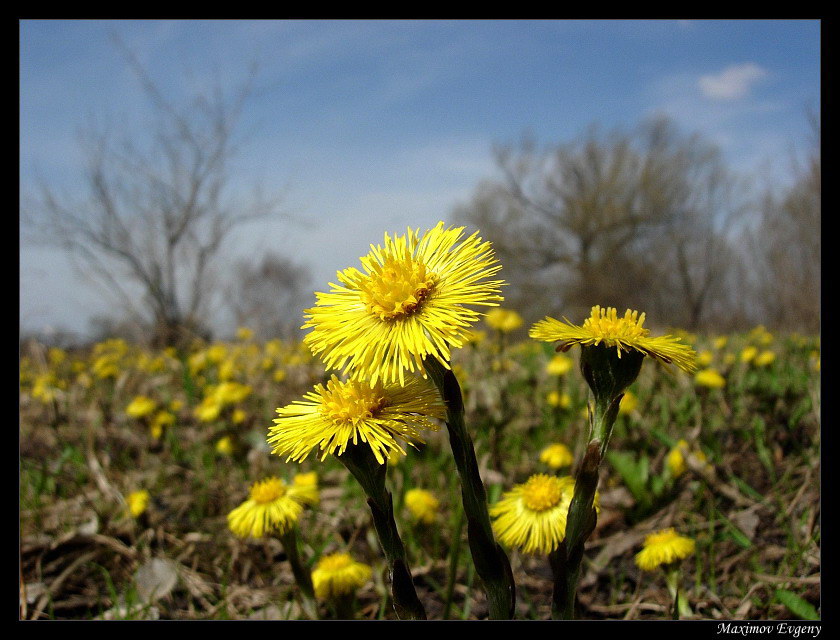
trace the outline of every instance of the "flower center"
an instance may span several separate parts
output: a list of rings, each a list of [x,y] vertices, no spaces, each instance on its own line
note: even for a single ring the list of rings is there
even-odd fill
[[[527,508],[533,511],[543,511],[555,507],[561,500],[563,493],[563,488],[561,483],[558,478],[542,474],[537,474],[528,479],[524,485],[522,491],[522,498],[524,503]]]
[[[277,478],[270,478],[256,483],[251,487],[250,494],[250,498],[260,504],[264,504],[272,502],[284,496],[286,492],[286,488],[283,482]]]
[[[321,396],[321,412],[324,417],[337,423],[355,423],[361,420],[373,418],[385,405],[385,398],[381,385],[377,384],[373,387],[353,380],[343,383],[334,377],[327,383],[327,388],[320,387],[318,391]]]
[[[343,553],[336,553],[334,554],[323,557],[318,564],[318,568],[319,568],[325,571],[338,571],[346,568],[351,565],[352,561],[351,557],[347,554]]]
[[[623,318],[618,318],[616,309],[612,307],[602,308],[597,304],[591,311],[591,316],[584,321],[583,328],[588,330],[597,338],[607,341],[629,341],[649,335],[649,330],[642,327],[645,320],[645,314],[627,309]]]
[[[414,313],[433,290],[437,280],[435,275],[427,271],[425,264],[414,260],[407,249],[403,256],[388,256],[382,264],[374,264],[372,272],[365,281],[360,282],[361,298],[369,312],[384,320],[398,319]]]

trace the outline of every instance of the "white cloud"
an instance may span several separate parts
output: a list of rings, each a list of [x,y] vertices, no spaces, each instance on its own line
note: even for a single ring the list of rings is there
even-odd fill
[[[698,85],[705,97],[714,100],[737,100],[745,97],[756,83],[768,75],[767,71],[755,63],[746,63],[729,66],[717,75],[704,75],[699,79]]]

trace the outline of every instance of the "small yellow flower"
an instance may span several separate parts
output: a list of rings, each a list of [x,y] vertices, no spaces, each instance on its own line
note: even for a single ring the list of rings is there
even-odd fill
[[[319,560],[312,572],[312,580],[316,598],[326,600],[352,594],[358,589],[366,584],[371,577],[372,571],[370,566],[357,562],[347,553],[335,553],[323,557]]]
[[[237,408],[233,412],[231,418],[232,423],[236,425],[241,424],[245,421],[247,417],[247,413],[242,409]]]
[[[555,390],[553,390],[547,394],[546,400],[549,406],[556,407],[563,409],[567,409],[571,404],[571,397],[566,393],[561,393]]]
[[[647,535],[644,541],[643,548],[636,556],[635,561],[637,566],[644,571],[651,571],[662,565],[667,565],[682,559],[692,554],[695,548],[695,540],[678,535],[672,527]]]
[[[713,347],[717,350],[722,350],[726,345],[728,341],[728,336],[719,336],[714,339],[713,343]]]
[[[699,371],[695,376],[695,383],[700,386],[715,389],[719,389],[725,387],[726,383],[725,378],[715,369],[710,368]]]
[[[708,467],[707,458],[702,450],[690,451],[688,441],[681,439],[674,448],[670,450],[666,458],[666,463],[672,477],[676,478],[682,475],[687,469],[686,456],[689,456]]]
[[[549,375],[558,376],[563,376],[571,370],[574,364],[572,359],[562,354],[556,354],[549,362],[546,367],[546,371]]]
[[[135,418],[140,418],[150,414],[155,410],[157,403],[153,400],[145,396],[140,395],[135,397],[125,409],[126,414]]]
[[[278,368],[273,372],[273,378],[274,382],[283,382],[286,378],[287,374],[285,370]]]
[[[553,443],[544,448],[541,452],[539,457],[540,461],[546,464],[553,469],[559,469],[571,465],[574,459],[571,451],[565,444],[559,443]]]
[[[140,490],[131,493],[125,498],[128,506],[128,510],[131,516],[137,518],[147,509],[150,499],[150,495],[148,491],[144,490]]]
[[[776,356],[774,352],[770,350],[764,350],[756,356],[753,362],[754,366],[762,367],[766,366],[770,364],[775,360]]]
[[[498,307],[488,311],[485,320],[488,326],[503,333],[510,333],[520,328],[524,322],[523,318],[514,310],[505,308]]]
[[[711,351],[707,350],[704,350],[698,353],[698,365],[701,367],[708,367],[712,363],[713,359],[713,355]]]
[[[575,480],[570,475],[560,478],[544,474],[534,474],[524,484],[516,485],[509,491],[504,493],[499,501],[490,507],[489,514],[493,518],[492,527],[499,541],[506,545],[518,548],[529,554],[548,554],[557,548],[564,538],[569,507],[574,493]],[[595,499],[595,509],[599,511],[597,491]]]
[[[248,341],[253,337],[254,333],[252,329],[243,326],[238,328],[236,332],[236,338],[241,341]]]
[[[273,477],[257,482],[251,487],[249,499],[230,512],[227,517],[229,529],[238,537],[251,537],[258,538],[273,532],[282,533],[295,524],[303,509],[304,504],[310,504],[308,487],[301,488],[293,483],[290,487],[280,478]]]
[[[414,488],[407,491],[405,495],[405,504],[415,519],[424,524],[431,524],[435,521],[440,504],[439,500],[430,492],[426,490],[418,488]]]
[[[747,346],[741,351],[740,356],[740,361],[747,363],[751,362],[756,356],[758,353],[758,349],[754,346]]]
[[[534,324],[529,333],[532,338],[547,342],[559,342],[558,349],[564,351],[579,343],[582,347],[602,345],[615,348],[620,359],[622,352],[635,351],[668,364],[673,363],[686,372],[693,372],[696,368],[696,354],[692,348],[679,342],[680,338],[669,336],[650,337],[650,331],[642,326],[646,315],[628,309],[623,317],[619,318],[616,309],[611,307],[604,308],[597,305],[592,307],[590,317],[585,320],[582,326],[573,325],[567,320],[561,321],[548,317]]]
[[[208,396],[203,399],[199,406],[195,408],[194,414],[201,422],[211,422],[219,418],[222,408],[222,404],[213,396]]]
[[[631,391],[627,390],[624,394],[619,405],[619,415],[628,415],[632,413],[638,405],[638,397]]]
[[[220,454],[225,456],[229,456],[233,454],[234,449],[233,442],[230,436],[226,435],[217,441],[215,446],[216,452]]]

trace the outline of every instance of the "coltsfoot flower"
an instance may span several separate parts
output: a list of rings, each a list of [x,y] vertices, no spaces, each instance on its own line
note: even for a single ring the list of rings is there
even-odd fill
[[[278,417],[269,431],[268,443],[273,446],[272,453],[287,456],[285,460],[304,461],[314,448],[318,450],[322,462],[329,454],[342,455],[349,444],[367,443],[379,464],[383,464],[392,452],[406,453],[401,443],[423,442],[421,432],[425,430],[436,431],[439,427],[433,420],[445,417],[445,408],[436,389],[426,380],[415,377],[406,378],[404,385],[376,383],[372,386],[354,379],[342,383],[334,374],[325,387],[319,384],[301,400],[277,409]]]
[[[651,571],[662,565],[668,565],[689,556],[695,551],[695,540],[677,534],[673,527],[647,535],[644,541],[642,550],[635,556],[635,564],[644,571]]]
[[[560,443],[553,443],[544,448],[541,452],[539,457],[540,461],[546,464],[553,469],[559,469],[571,465],[574,459],[573,455],[569,448],[564,444]]]
[[[715,389],[725,388],[726,382],[725,378],[715,369],[709,368],[699,371],[695,376],[695,383],[700,386]]]
[[[126,498],[129,514],[136,519],[138,517],[147,510],[150,499],[150,493],[146,490],[139,490],[129,494]]]
[[[564,539],[569,508],[574,494],[575,481],[571,476],[559,477],[543,474],[534,474],[523,484],[516,485],[510,490],[504,493],[500,500],[490,507],[489,513],[493,519],[492,527],[499,541],[506,545],[518,548],[529,554],[548,554],[555,550]],[[599,510],[597,492],[595,498],[595,509]]]
[[[680,439],[674,448],[670,450],[666,458],[666,463],[672,477],[676,478],[682,475],[687,469],[686,456],[690,456],[707,467],[709,466],[706,455],[700,449],[690,451],[688,441]]]
[[[559,342],[558,351],[566,351],[574,345],[579,344],[584,347],[602,345],[615,348],[619,359],[623,353],[634,351],[661,361],[667,364],[674,363],[681,369],[690,373],[697,369],[696,354],[692,348],[680,342],[680,338],[669,336],[651,337],[648,329],[644,328],[645,314],[627,309],[623,317],[618,317],[616,309],[612,307],[602,308],[597,305],[591,308],[591,316],[584,321],[582,326],[574,325],[564,318],[564,322],[548,317],[534,324],[529,333],[532,338],[547,342]]]
[[[416,520],[425,524],[433,524],[436,518],[440,504],[439,500],[430,492],[426,490],[418,488],[414,488],[407,491],[404,498],[406,506]]]
[[[470,327],[482,314],[471,306],[498,306],[502,281],[490,279],[502,268],[495,258],[489,242],[482,241],[477,232],[462,240],[464,227],[444,229],[443,221],[422,235],[408,228],[407,234],[393,237],[385,234],[384,245],[371,246],[371,252],[361,259],[363,271],[351,267],[337,273],[339,284],[331,283],[329,293],[316,293],[316,306],[306,310],[304,329],[313,329],[303,338],[313,354],[320,355],[328,368],[339,369],[373,385],[381,379],[385,384],[397,381],[404,385],[406,371],[424,371],[423,360],[426,356],[435,358],[448,368],[452,347],[461,347],[468,339]]]
[[[125,411],[130,417],[139,418],[149,415],[156,409],[157,403],[153,400],[145,396],[136,396],[126,408]]]
[[[313,504],[310,490],[306,487],[302,488],[294,482],[289,486],[281,478],[271,477],[253,484],[250,490],[249,499],[230,512],[227,517],[229,529],[238,537],[251,537],[258,538],[273,532],[282,533],[296,523],[305,504]]]
[[[372,572],[371,566],[355,561],[349,554],[339,552],[322,557],[317,563],[312,572],[312,580],[316,598],[323,600],[333,599],[352,594],[370,580]]]
[[[485,319],[486,324],[492,328],[503,333],[510,333],[520,328],[524,324],[524,319],[515,310],[500,307],[489,310]]]
[[[549,375],[562,376],[569,372],[572,368],[574,364],[572,359],[562,354],[556,354],[549,362],[546,367],[546,371]]]

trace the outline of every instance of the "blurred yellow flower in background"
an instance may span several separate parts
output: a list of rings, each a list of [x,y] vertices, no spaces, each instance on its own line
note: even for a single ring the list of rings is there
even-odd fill
[[[645,571],[651,571],[662,565],[667,565],[682,559],[692,554],[695,548],[695,540],[678,535],[672,527],[647,535],[644,541],[642,550],[636,556],[635,561],[638,567]]]
[[[129,494],[126,499],[128,510],[131,516],[136,518],[138,517],[147,510],[150,499],[150,493],[146,490],[139,490]]]
[[[373,572],[370,566],[357,562],[348,553],[335,553],[323,557],[318,561],[312,572],[312,580],[316,599],[327,600],[350,595],[369,581]]]
[[[726,383],[725,378],[715,369],[710,368],[699,371],[695,376],[695,383],[700,386],[708,388],[717,389],[725,387]]]
[[[574,459],[572,452],[565,444],[559,443],[553,443],[544,448],[541,452],[539,457],[540,461],[546,464],[553,469],[559,469],[571,465]]]
[[[432,524],[436,518],[440,504],[439,500],[430,492],[426,490],[418,488],[414,488],[407,491],[404,498],[406,506],[414,518],[418,521],[424,524]]]
[[[156,409],[157,403],[153,400],[143,395],[139,395],[134,398],[125,410],[126,414],[135,418],[140,418],[150,414]]]
[[[486,324],[492,328],[503,333],[509,333],[518,329],[524,324],[524,320],[515,310],[498,307],[488,311],[485,320]]]
[[[562,354],[555,354],[546,366],[546,371],[549,375],[562,376],[569,372],[572,368],[574,364],[573,359]]]

